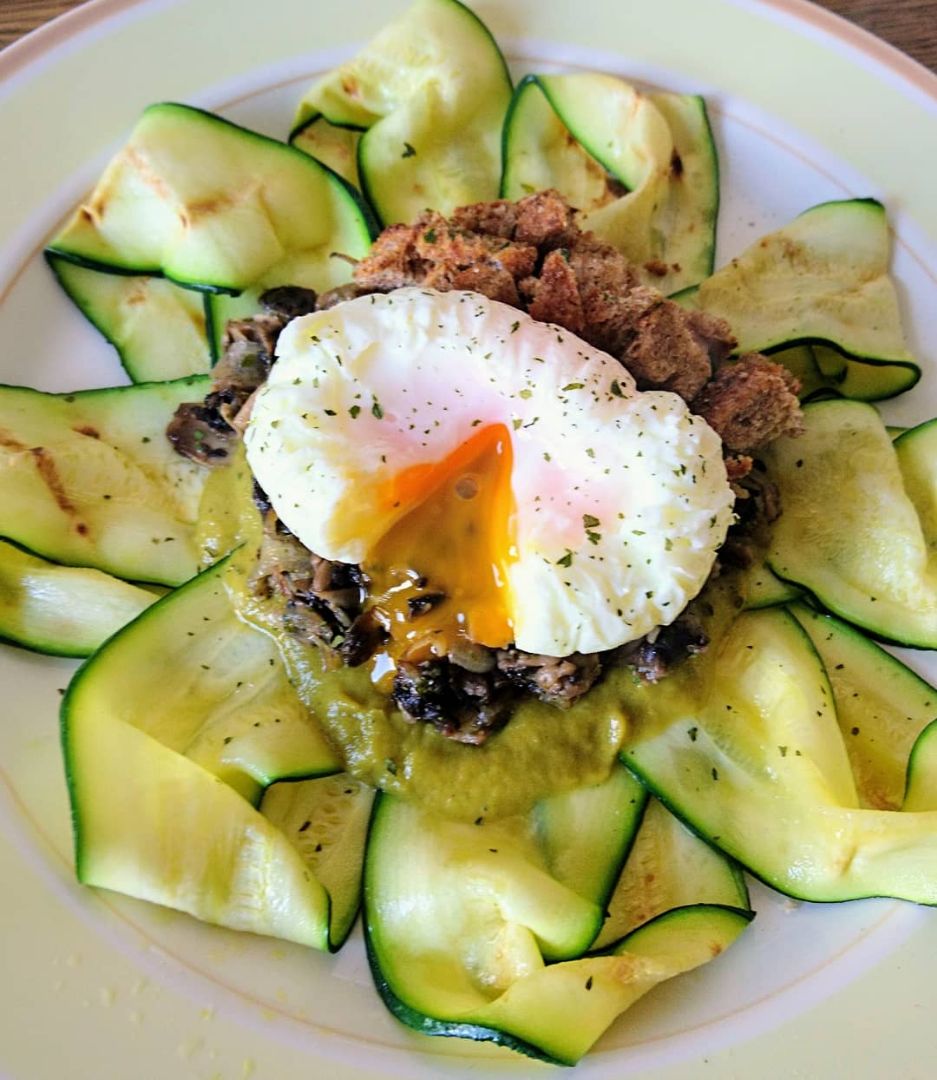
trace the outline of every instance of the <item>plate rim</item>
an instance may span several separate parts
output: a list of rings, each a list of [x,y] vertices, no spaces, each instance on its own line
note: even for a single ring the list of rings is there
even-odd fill
[[[809,25],[867,55],[877,64],[884,67],[937,102],[937,73],[889,42],[841,15],[809,0],[728,0],[736,7],[759,10],[793,18],[796,22]],[[86,0],[80,5],[53,18],[27,33],[0,52],[0,89],[4,82],[23,71],[50,51],[104,21],[146,6],[153,6],[153,0]],[[159,6],[175,5],[186,0],[169,0]]]
[[[857,48],[877,65],[890,70],[937,102],[937,75],[892,46],[838,15],[820,8],[806,0],[727,0],[728,5],[758,10],[774,11],[806,22]],[[90,0],[90,2],[51,21],[12,45],[0,57],[0,90],[8,77],[28,70],[32,63],[42,59],[50,50],[66,43],[78,35],[109,19],[141,8],[150,7],[156,10],[185,4],[185,0]]]

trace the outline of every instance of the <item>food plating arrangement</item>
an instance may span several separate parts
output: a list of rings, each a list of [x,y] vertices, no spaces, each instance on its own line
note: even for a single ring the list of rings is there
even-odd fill
[[[223,926],[337,952],[360,918],[374,986],[393,1015],[420,1033],[494,1042],[549,1062],[574,1065],[643,994],[744,944],[753,911],[745,875],[799,901],[842,902],[877,896],[937,905],[937,691],[882,645],[937,649],[937,421],[888,428],[874,404],[913,390],[922,373],[902,326],[885,206],[869,197],[819,203],[726,260],[715,250],[721,170],[704,98],[634,85],[604,72],[526,73],[515,84],[494,37],[459,0],[417,0],[361,51],[310,86],[281,142],[184,103],[153,103],[44,253],[64,293],[117,351],[129,384],[64,393],[0,386],[0,638],[36,652],[83,659],[62,700],[61,729],[78,879]]]

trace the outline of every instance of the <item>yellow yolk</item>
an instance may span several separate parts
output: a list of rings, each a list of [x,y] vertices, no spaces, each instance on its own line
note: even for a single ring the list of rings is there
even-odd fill
[[[388,507],[412,506],[378,542],[363,563],[377,617],[391,637],[384,656],[377,660],[375,676],[387,671],[390,661],[404,659],[416,662],[449,653],[460,638],[492,647],[504,647],[514,639],[505,569],[514,554],[511,438],[502,423],[481,428],[440,462],[413,466],[396,475],[385,488]]]

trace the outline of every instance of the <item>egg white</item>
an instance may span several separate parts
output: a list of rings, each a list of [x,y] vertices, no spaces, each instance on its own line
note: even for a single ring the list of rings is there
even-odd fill
[[[404,468],[443,460],[483,425],[503,423],[512,436],[515,556],[506,569],[516,647],[552,656],[608,650],[672,622],[703,586],[734,515],[719,436],[674,393],[637,391],[631,377],[617,361],[559,327],[538,322],[513,308],[467,292],[438,293],[414,288],[360,298],[293,321],[280,336],[277,362],[255,402],[245,438],[249,465],[282,521],[311,550],[330,559],[358,564],[409,507],[392,507],[381,494]]]

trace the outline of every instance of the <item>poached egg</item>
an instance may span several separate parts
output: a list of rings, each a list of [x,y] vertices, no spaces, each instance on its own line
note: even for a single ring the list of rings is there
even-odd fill
[[[362,297],[292,321],[280,335],[277,362],[255,400],[245,437],[248,463],[279,517],[306,547],[327,559],[361,564],[370,581],[370,596],[389,630],[415,660],[448,653],[456,638],[552,656],[610,650],[673,621],[705,583],[732,519],[734,497],[727,479],[719,436],[674,393],[640,392],[620,362],[558,327],[476,294],[411,288]]]

